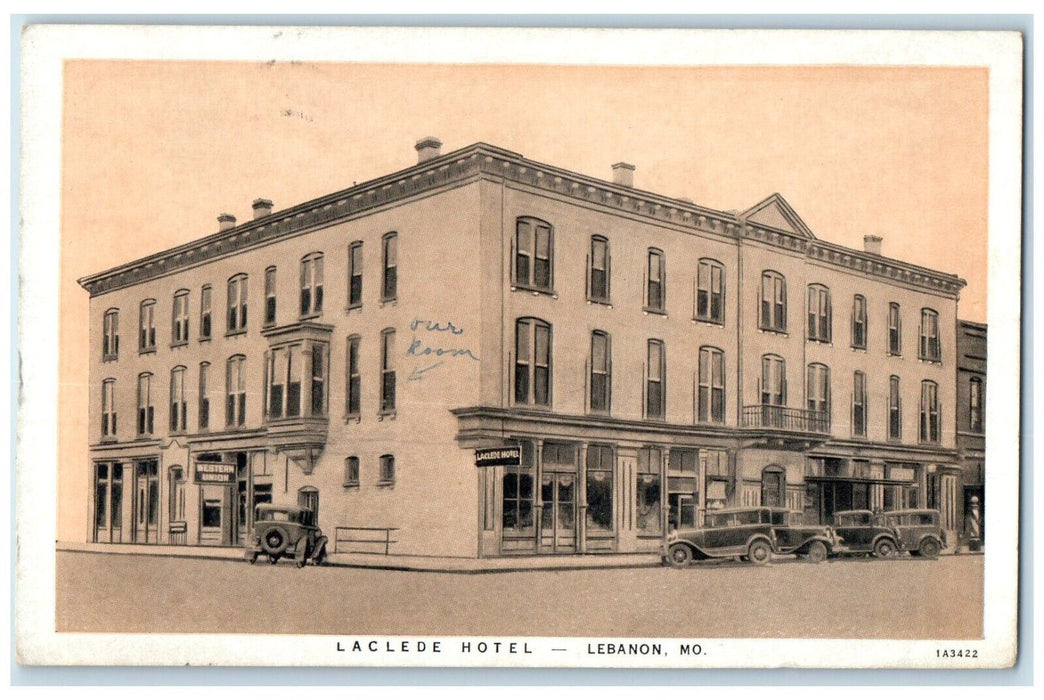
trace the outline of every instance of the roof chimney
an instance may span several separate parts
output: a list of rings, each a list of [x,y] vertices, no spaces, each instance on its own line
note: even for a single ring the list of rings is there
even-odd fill
[[[269,215],[272,213],[273,203],[271,200],[260,198],[254,200],[252,204],[253,212],[253,216],[255,220]]]
[[[623,162],[619,162],[612,165],[613,175],[613,181],[615,184],[630,188],[633,188],[633,176],[635,169],[634,165]]]
[[[418,153],[418,163],[422,163],[440,156],[441,152],[442,142],[437,138],[429,136],[418,141],[415,146]]]
[[[882,237],[874,235],[864,235],[864,248],[865,252],[875,255],[881,256],[881,249]]]
[[[233,214],[223,213],[217,217],[219,224],[219,231],[225,231],[234,228],[236,224],[236,218]]]

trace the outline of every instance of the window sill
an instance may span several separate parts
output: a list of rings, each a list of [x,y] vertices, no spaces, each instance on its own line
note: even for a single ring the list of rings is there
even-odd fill
[[[388,411],[386,412],[379,412],[377,415],[378,421],[391,420],[395,420],[397,416],[397,411]]]
[[[170,346],[171,349],[185,347],[189,344],[189,340],[184,340],[186,341],[173,342]]]
[[[155,354],[157,351],[155,346],[148,348],[139,349],[138,354],[141,355]]]
[[[118,355],[103,355],[102,360],[103,363],[118,361]]]
[[[322,310],[302,315],[299,316],[299,322],[312,321],[318,319],[322,317]]]
[[[867,350],[866,346],[856,346],[854,345],[849,348],[854,352],[858,352],[866,354]]]
[[[606,307],[612,310],[613,305],[611,301],[606,299],[599,299],[588,297],[586,300],[587,304],[592,305],[596,305]]]
[[[277,325],[275,320],[271,320],[273,321],[265,321],[262,325],[262,329],[266,329],[273,328]]]
[[[667,318],[668,316],[667,312],[664,309],[645,306],[643,306],[643,313],[647,315],[651,314]]]
[[[391,297],[393,298],[381,299],[379,303],[379,307],[382,308],[387,305],[397,306],[397,297]]]
[[[558,299],[558,295],[555,289],[535,287],[521,284],[513,283],[510,288],[512,292],[530,292],[535,296],[540,295],[549,296],[554,299]]]
[[[395,481],[380,481],[375,485],[379,488],[388,489],[392,489],[395,485]]]
[[[833,347],[832,340],[828,339],[814,338],[808,338],[805,340],[809,343],[813,343],[826,346]]]
[[[691,319],[694,324],[698,324],[707,326],[724,327],[724,321],[721,321],[696,317],[694,317]]]
[[[247,332],[245,328],[244,329],[230,330],[226,332],[225,337],[227,338],[239,336],[245,336]]]
[[[345,313],[349,313],[355,310],[361,310],[364,305],[360,302],[361,303],[345,306]]]
[[[758,330],[763,333],[767,333],[775,335],[780,335],[786,337],[790,336],[786,329],[778,329],[765,327],[761,326]]]
[[[900,353],[892,352],[890,351],[885,354],[889,357],[897,358],[902,359],[902,354]]]
[[[343,489],[348,490],[356,490],[356,491],[360,490],[360,485],[357,481],[343,484]]]
[[[200,343],[208,343],[212,340],[212,336],[206,336],[204,337],[200,337],[199,340]]]
[[[346,424],[351,423],[357,423],[355,424],[361,423],[361,414],[348,414],[350,415],[345,415],[343,419]]]
[[[118,437],[114,435],[107,436],[102,436],[100,442],[103,444],[113,444],[118,442]]]
[[[939,365],[943,364],[941,358],[918,357],[919,361],[926,364]]]

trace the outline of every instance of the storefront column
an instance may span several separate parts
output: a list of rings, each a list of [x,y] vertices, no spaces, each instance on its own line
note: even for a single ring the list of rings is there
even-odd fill
[[[586,515],[588,506],[587,497],[587,474],[586,463],[587,443],[581,443],[578,448],[577,483],[577,492],[576,552],[581,553],[586,553]]]
[[[543,458],[542,453],[543,443],[542,439],[534,439],[534,460],[535,464],[534,473],[534,529],[536,541],[535,542],[535,551],[539,554],[542,541],[542,513],[543,509],[542,492],[542,488]]]
[[[669,459],[671,448],[667,446],[661,450],[660,476],[661,482],[660,507],[660,532],[665,534],[668,530],[668,519],[670,508],[668,481],[669,480],[668,473]]]
[[[637,448],[631,447],[620,447],[616,450],[615,477],[615,484],[619,486],[614,493],[614,520],[617,525],[619,552],[632,552],[637,551],[637,540],[634,514],[636,494]]]

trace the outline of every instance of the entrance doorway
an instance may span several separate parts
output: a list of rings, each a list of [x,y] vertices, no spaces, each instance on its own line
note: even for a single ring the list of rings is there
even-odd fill
[[[575,517],[576,495],[576,473],[556,472],[545,472],[542,477],[541,491],[543,506],[541,521],[541,551],[555,553],[570,553],[576,551],[576,528]]]
[[[147,460],[135,463],[135,494],[133,540],[136,543],[158,543],[159,489],[158,460]]]

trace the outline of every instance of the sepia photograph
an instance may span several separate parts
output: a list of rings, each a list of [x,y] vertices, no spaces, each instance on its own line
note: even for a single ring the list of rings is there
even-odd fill
[[[1011,666],[1017,650],[1021,36],[1012,33],[750,32],[156,27],[31,27],[23,36],[23,110],[25,154],[20,351],[54,391],[25,391],[18,448],[19,536],[33,529],[41,546],[19,550],[19,652],[22,663],[415,666],[620,666],[662,668],[756,666],[978,668]],[[30,280],[26,260],[48,270]]]

